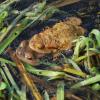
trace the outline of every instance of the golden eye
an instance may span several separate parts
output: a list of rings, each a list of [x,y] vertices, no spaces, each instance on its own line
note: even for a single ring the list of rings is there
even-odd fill
[[[30,52],[26,52],[25,54],[25,58],[30,59],[31,61],[32,57],[32,54]]]
[[[37,43],[33,46],[35,46],[35,48],[40,48],[38,49],[42,48],[42,45]]]

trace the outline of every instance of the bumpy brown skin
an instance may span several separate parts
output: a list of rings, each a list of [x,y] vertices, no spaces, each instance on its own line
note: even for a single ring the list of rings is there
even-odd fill
[[[48,53],[57,53],[57,52],[71,48],[72,44],[72,41],[78,37],[82,35],[84,35],[85,31],[85,29],[80,26],[82,22],[79,18],[75,17],[72,17],[62,22],[56,23],[53,27],[49,28],[47,28],[43,31],[38,34],[34,35],[30,40],[26,42],[27,41],[23,41],[20,45],[16,51],[17,54],[20,59],[31,64],[34,64],[33,55],[34,53],[36,57],[40,57]]]
[[[71,43],[73,39],[74,39],[81,35],[84,35],[85,30],[80,26],[79,25],[81,24],[81,20],[77,18],[73,17],[65,21],[61,22],[60,22],[56,24],[51,28],[48,28],[46,29],[42,32],[33,36],[30,40],[29,42],[29,46],[32,50],[37,52],[40,53],[47,53],[56,52],[60,50],[64,50],[70,48],[72,43]]]

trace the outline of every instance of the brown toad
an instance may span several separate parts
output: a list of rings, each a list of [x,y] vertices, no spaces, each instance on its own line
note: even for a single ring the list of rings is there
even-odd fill
[[[44,30],[38,34],[35,34],[30,40],[26,40],[22,41],[18,48],[17,47],[16,53],[19,59],[21,59],[23,61],[27,62],[31,64],[35,64],[37,62],[37,58],[39,58],[46,54],[51,53],[57,54],[56,53],[61,51],[64,50],[70,49],[72,46],[72,41],[78,37],[82,35],[84,35],[85,31],[85,29],[84,28],[80,26],[82,22],[79,18],[75,17],[70,17],[70,18],[62,22],[56,23],[55,25],[50,28],[49,27]]]

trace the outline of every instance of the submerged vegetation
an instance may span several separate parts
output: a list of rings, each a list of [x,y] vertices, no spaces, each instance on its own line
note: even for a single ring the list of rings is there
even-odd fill
[[[67,5],[68,4],[75,2],[75,0],[73,0],[68,3],[68,1],[67,0],[60,2],[60,0],[50,3],[46,3],[46,1],[31,4],[30,6],[21,11],[13,8],[14,4],[16,4],[21,1],[19,0],[5,0],[7,1],[1,3],[0,6],[0,99],[5,100],[34,100],[34,98],[37,100],[91,100],[100,100],[100,30],[98,26],[98,29],[93,28],[89,33],[88,31],[88,36],[79,36],[71,42],[74,44],[71,50],[66,50],[59,52],[58,56],[54,59],[53,54],[48,54],[39,59],[37,64],[36,65],[32,65],[26,62],[21,61],[16,54],[16,52],[9,47],[14,41],[16,39],[22,34],[22,32],[31,27],[33,27],[48,20],[56,13],[58,13],[62,15],[67,16],[68,13],[64,11],[58,9],[58,7]],[[85,14],[81,13],[80,12],[78,16],[86,16]],[[77,3],[80,0],[76,0]],[[98,13],[100,16],[99,12]]]

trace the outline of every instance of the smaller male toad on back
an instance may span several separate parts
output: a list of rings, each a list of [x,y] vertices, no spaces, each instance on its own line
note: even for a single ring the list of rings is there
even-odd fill
[[[25,40],[20,44],[16,51],[17,56],[23,61],[28,62],[26,63],[35,64],[33,63],[37,62],[37,59],[35,58],[38,58],[46,54],[50,53],[54,53],[54,54],[63,50],[66,50],[71,48],[72,46],[72,41],[78,37],[84,35],[85,31],[86,30],[82,27],[81,26],[82,22],[81,19],[80,19],[76,17],[70,17],[70,18],[62,22],[62,21],[58,23],[56,23],[53,27],[49,28],[49,27],[44,30],[38,34],[33,35],[33,37],[29,40],[25,41]]]

